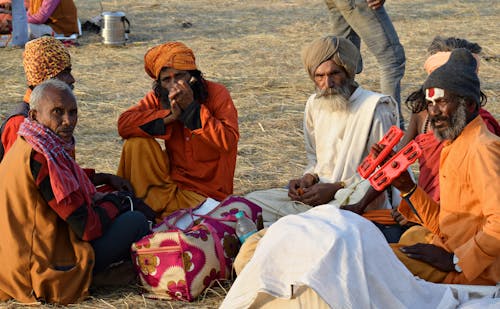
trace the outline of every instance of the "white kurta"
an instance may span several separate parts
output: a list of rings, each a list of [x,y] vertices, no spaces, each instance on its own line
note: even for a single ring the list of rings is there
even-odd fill
[[[311,95],[306,103],[304,119],[304,129],[305,143],[308,165],[304,173],[317,173],[322,183],[331,183],[343,181],[350,187],[345,190],[352,194],[351,189],[364,187],[364,191],[356,195],[363,196],[368,186],[357,185],[361,179],[356,170],[358,166],[368,154],[372,145],[378,142],[390,128],[398,123],[398,114],[396,102],[390,97],[358,87],[349,99],[349,110],[340,112],[332,112],[326,111],[314,100],[315,94]],[[267,226],[281,217],[290,214],[295,214],[309,210],[311,206],[290,199],[287,194],[288,190],[281,188],[252,192],[245,197],[262,207],[264,223]],[[373,202],[367,209],[376,209],[391,208],[390,203],[381,195],[380,198]],[[329,203],[339,206],[338,202],[333,200]]]
[[[327,112],[320,108],[315,100],[315,94],[311,95],[306,103],[304,119],[304,137],[308,163],[305,173],[317,173],[320,177],[321,182],[331,183],[343,180],[348,186],[359,179],[356,170],[360,163],[370,152],[370,147],[381,139],[391,126],[398,123],[397,103],[390,97],[358,87],[349,99],[349,111]]]

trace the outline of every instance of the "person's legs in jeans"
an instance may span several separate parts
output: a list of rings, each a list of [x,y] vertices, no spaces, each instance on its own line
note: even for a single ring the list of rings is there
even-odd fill
[[[130,259],[130,252],[131,244],[145,236],[150,232],[149,223],[145,216],[141,212],[135,211],[130,211],[119,215],[101,237],[90,242],[95,252],[95,259],[94,274],[104,270],[110,265],[123,260]]]
[[[324,0],[329,10],[330,16],[331,29],[331,34],[338,37],[343,37],[349,39],[360,51],[361,40],[357,33],[353,29],[346,20],[342,14],[341,11],[351,8],[350,1],[349,1]],[[356,74],[358,74],[362,71],[363,67],[362,57],[361,56],[356,70]],[[340,9],[337,7],[339,5]]]
[[[16,46],[23,47],[28,40],[28,26],[26,10],[24,5],[24,1],[20,0],[13,0],[11,5],[12,7],[12,23],[13,21],[12,28],[13,26],[12,33],[12,40],[10,43],[11,45]]]
[[[325,0],[330,11],[333,27],[335,27],[334,34],[343,36],[350,39],[354,36],[351,32],[357,34],[366,45],[368,50],[375,56],[381,68],[381,92],[390,95],[398,102],[398,106],[400,117],[400,127],[404,129],[404,120],[401,113],[400,82],[404,75],[405,65],[405,56],[403,46],[400,44],[398,36],[390,19],[383,7],[376,10],[369,8],[365,0]],[[352,29],[347,33],[345,24],[348,24]]]

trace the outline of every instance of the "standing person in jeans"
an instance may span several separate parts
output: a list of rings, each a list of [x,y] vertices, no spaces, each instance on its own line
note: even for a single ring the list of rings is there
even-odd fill
[[[12,9],[12,39],[10,43],[9,42],[10,46],[20,47],[24,47],[24,46],[28,40],[28,33],[27,14],[25,6],[24,1],[20,0],[14,0],[11,5]]]
[[[368,49],[376,58],[380,66],[381,70],[380,84],[382,93],[390,95],[397,101],[398,105],[400,123],[400,127],[404,130],[404,121],[401,110],[400,87],[400,82],[404,75],[405,67],[405,58],[404,49],[400,42],[395,29],[387,13],[383,6],[385,0],[324,0],[329,10],[332,27],[332,34],[336,36],[342,36],[349,39],[360,49],[361,40],[366,44]],[[363,67],[361,58],[356,73],[360,73]]]

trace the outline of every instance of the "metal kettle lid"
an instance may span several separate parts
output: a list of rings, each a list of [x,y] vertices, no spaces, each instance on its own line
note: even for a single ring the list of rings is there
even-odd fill
[[[102,15],[105,16],[109,16],[124,17],[125,15],[125,13],[120,11],[109,11],[107,12],[102,12]]]

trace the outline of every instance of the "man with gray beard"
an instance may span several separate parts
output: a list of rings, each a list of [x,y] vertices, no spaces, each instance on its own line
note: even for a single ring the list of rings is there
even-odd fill
[[[417,186],[406,170],[391,183],[400,190],[405,202],[398,209],[404,216],[423,225],[413,227],[405,233],[397,244],[387,244],[371,223],[345,211],[340,211],[330,205],[322,205],[304,213],[281,219],[269,228],[257,247],[255,243],[262,232],[245,240],[234,264],[238,275],[220,308],[454,308],[499,308],[498,284],[500,280],[500,175],[500,138],[489,131],[479,115],[480,101],[480,83],[476,72],[477,62],[467,49],[457,49],[452,52],[448,61],[429,75],[423,86],[426,96],[427,107],[433,131],[445,143],[440,156],[439,176],[440,182],[440,203],[436,202],[421,188]],[[250,240],[254,242],[255,257],[249,245]],[[383,150],[381,145],[373,146],[375,152]],[[476,288],[471,285],[489,285]]]
[[[429,75],[423,86],[426,96],[427,108],[432,129],[436,137],[444,142],[439,164],[440,203],[436,202],[411,180],[407,173],[404,173],[392,183],[401,191],[405,201],[397,210],[408,220],[421,223],[427,230],[420,227],[414,227],[407,231],[401,238],[399,246],[395,245],[393,249],[400,259],[412,273],[428,281],[464,284],[481,284],[494,285],[500,281],[500,192],[497,187],[500,182],[500,138],[489,131],[479,114],[481,97],[479,80],[475,70],[477,66],[476,60],[468,50],[461,48],[453,51],[448,61]],[[416,209],[411,211],[410,204]]]
[[[363,89],[355,80],[355,76],[360,53],[353,43],[343,37],[327,36],[315,40],[302,51],[302,60],[307,72],[315,86],[315,93],[310,96],[306,103],[304,119],[304,133],[307,161],[307,167],[302,177],[290,180],[288,189],[275,189],[253,192],[245,196],[263,208],[263,218],[266,226],[285,215],[303,212],[315,206],[335,202],[336,192],[345,187],[356,186],[361,180],[355,169],[369,153],[370,146],[379,141],[392,125],[398,125],[398,116],[397,103],[391,97]],[[368,209],[392,208],[384,195],[370,205]]]

